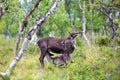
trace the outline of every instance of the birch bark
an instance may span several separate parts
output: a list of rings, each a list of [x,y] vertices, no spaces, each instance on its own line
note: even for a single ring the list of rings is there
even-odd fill
[[[79,5],[80,9],[82,12],[82,26],[83,26],[82,30],[82,34],[85,41],[87,45],[90,45],[90,43],[87,37],[86,36],[85,31],[86,33],[86,23],[85,10],[85,2],[86,4],[85,0],[84,0],[83,4],[83,8],[82,5],[81,7],[80,0],[79,1]]]

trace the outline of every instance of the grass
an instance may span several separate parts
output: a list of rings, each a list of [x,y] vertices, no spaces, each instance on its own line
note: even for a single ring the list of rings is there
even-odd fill
[[[38,47],[34,45],[30,45],[29,47],[21,59],[16,66],[12,73],[11,80],[120,80],[120,54],[116,52],[111,51],[109,47],[101,46],[102,47],[96,46],[91,46],[79,45],[73,53],[72,55],[73,59],[73,63],[68,63],[68,65],[65,65],[61,67],[53,65],[53,64],[47,62],[46,58],[45,61],[45,68],[41,70],[41,66],[39,62],[40,51]],[[0,63],[0,71],[4,72],[7,68],[10,63],[14,57],[15,47],[15,40],[14,38],[9,40],[4,39],[4,37],[2,36],[0,36],[0,62],[4,63],[1,65]],[[2,80],[1,77],[0,80]],[[83,43],[78,43],[81,44]]]

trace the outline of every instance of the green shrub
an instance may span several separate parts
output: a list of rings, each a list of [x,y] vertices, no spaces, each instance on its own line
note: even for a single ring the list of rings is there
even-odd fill
[[[40,51],[37,45],[32,44],[31,43],[26,51],[27,54],[33,54],[40,53]]]
[[[77,46],[82,47],[84,46],[84,44],[83,40],[82,40],[78,37],[77,36],[76,41]]]
[[[97,39],[96,39],[95,43],[100,46],[109,46],[110,45],[110,41],[109,37],[101,37]]]

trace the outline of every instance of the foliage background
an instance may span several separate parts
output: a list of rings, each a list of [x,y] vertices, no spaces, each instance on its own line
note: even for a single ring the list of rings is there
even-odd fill
[[[77,48],[75,50],[72,54],[72,59],[73,59],[72,63],[68,63],[67,65],[61,66],[55,65],[48,63],[45,59],[45,68],[44,70],[40,68],[39,58],[40,54],[40,51],[37,45],[31,44],[30,45],[26,52],[12,73],[11,80],[64,80],[120,80],[120,49],[115,50],[110,48],[110,36],[111,32],[110,25],[108,21],[108,19],[103,13],[98,10],[99,6],[98,4],[98,0],[94,0],[94,3],[92,4],[89,3],[89,0],[86,0],[85,13],[86,11],[85,15],[87,20],[86,29],[86,34],[89,40],[91,39],[91,30],[91,24],[90,20],[91,20],[89,7],[93,8],[92,9],[92,17],[94,36],[94,40],[92,45],[91,46],[87,46],[84,41],[83,38],[78,35],[76,39],[77,44]],[[20,4],[19,0],[6,0],[4,3],[3,9],[8,3],[10,5],[9,9],[5,14],[0,21],[0,62],[3,64],[0,64],[0,72],[4,72],[7,68],[13,58],[14,58],[16,37],[18,33],[20,25],[21,25],[24,18],[26,14],[34,5],[36,1],[37,0],[32,0],[31,2],[27,2],[27,0],[25,0],[24,4]],[[37,35],[39,38],[43,37],[47,37],[52,32],[54,32],[55,36],[56,37],[63,38],[67,37],[72,30],[72,29],[69,16],[69,10],[73,20],[76,32],[80,31],[82,28],[82,23],[81,19],[82,15],[79,9],[78,2],[79,0],[65,0],[69,2],[67,3],[66,4],[64,0],[62,0],[57,9],[53,14],[44,24],[41,29],[38,30]],[[38,19],[43,17],[55,0],[43,0],[38,7],[31,16],[29,20],[28,26],[24,33],[23,38],[25,37],[27,33],[30,29],[35,23]],[[120,9],[118,5],[120,4],[119,0],[115,0],[111,3],[112,0],[104,0],[103,2],[109,7],[116,7],[115,12],[114,10],[115,23],[118,23],[120,26],[120,19],[115,17],[116,13],[120,11]],[[114,47],[120,46],[120,38],[116,37],[114,39]],[[104,36],[104,32],[103,25],[106,29],[106,36]],[[117,32],[120,33],[120,29],[118,29]],[[83,4],[83,0],[80,0],[81,2]],[[9,35],[9,38],[5,37]],[[1,77],[0,80],[2,80]]]

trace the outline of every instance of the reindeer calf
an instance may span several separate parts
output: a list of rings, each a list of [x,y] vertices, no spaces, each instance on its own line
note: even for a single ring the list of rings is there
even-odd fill
[[[55,64],[63,65],[69,63],[67,62],[71,60],[71,55],[69,54],[63,54],[61,55],[56,57],[52,57],[52,63]]]

